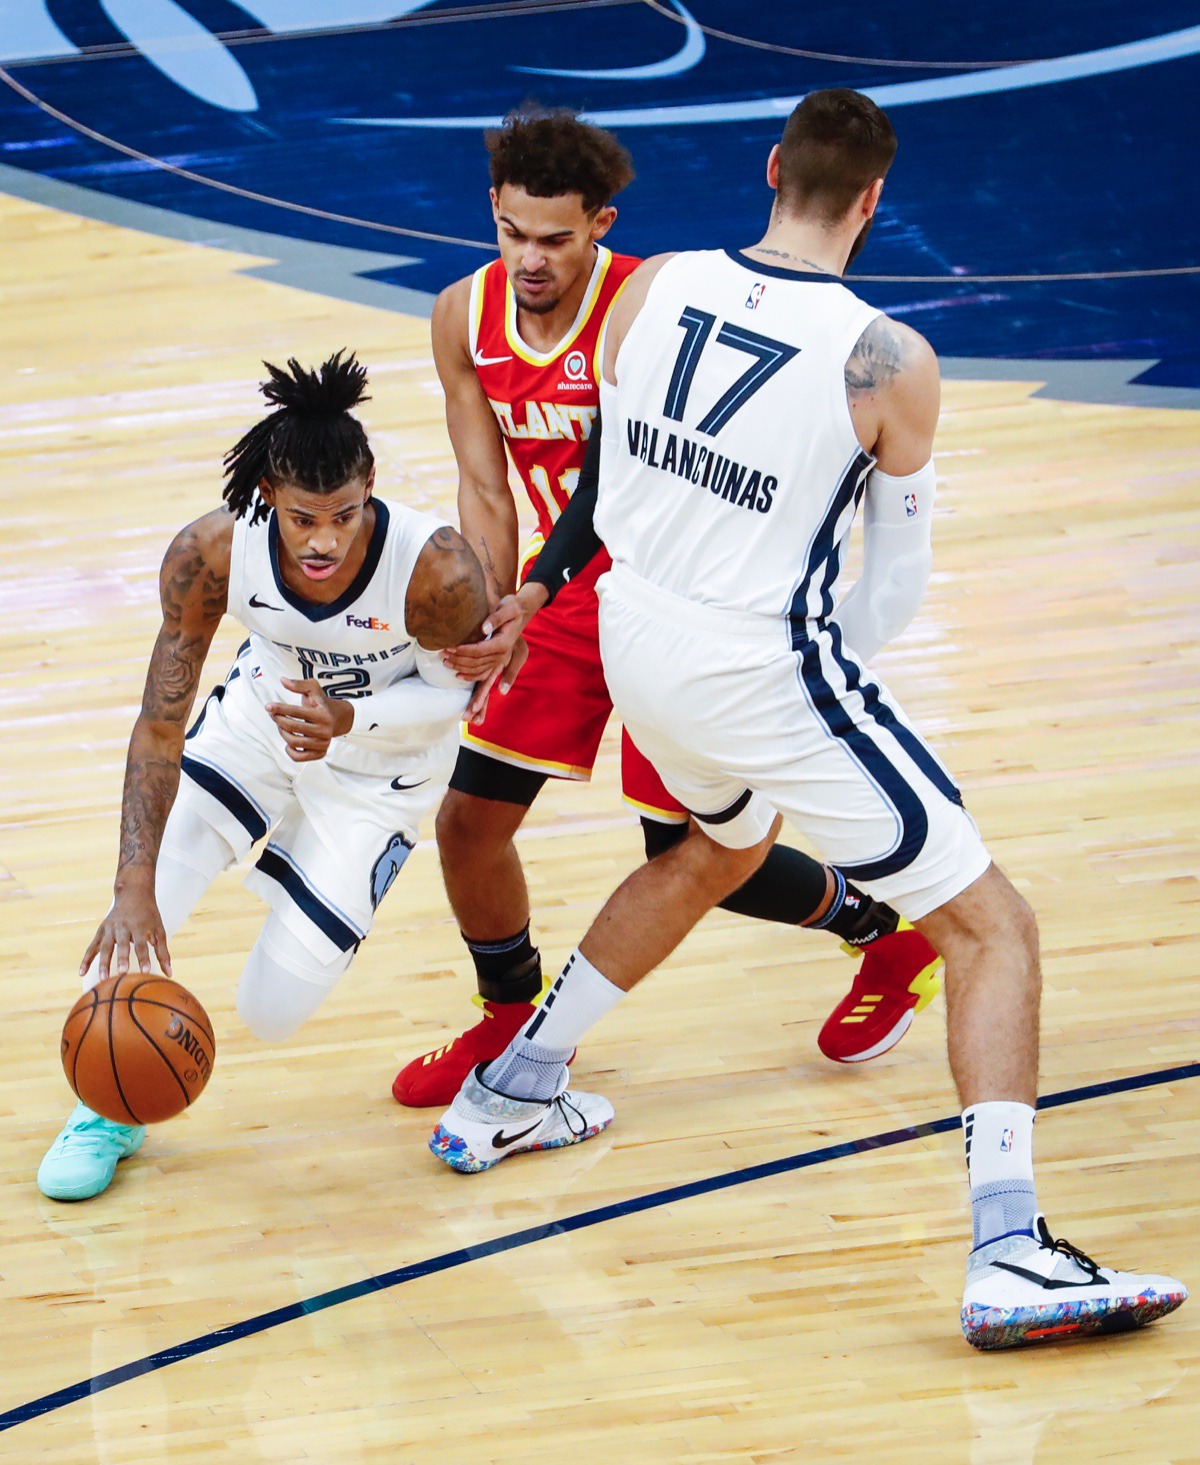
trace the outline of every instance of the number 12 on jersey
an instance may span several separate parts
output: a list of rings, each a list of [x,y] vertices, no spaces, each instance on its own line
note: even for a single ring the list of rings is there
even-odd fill
[[[753,363],[726,391],[701,419],[695,430],[714,437],[767,381],[800,353],[798,348],[723,321],[716,335],[716,343],[754,357]],[[682,422],[692,384],[700,359],[718,322],[714,315],[689,306],[684,308],[679,321],[685,335],[672,371],[663,411],[668,419]]]

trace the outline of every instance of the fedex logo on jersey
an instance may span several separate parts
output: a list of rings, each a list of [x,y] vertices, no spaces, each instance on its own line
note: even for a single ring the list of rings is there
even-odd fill
[[[514,404],[488,398],[503,435],[513,439],[562,440],[584,443],[588,440],[597,411],[597,407],[532,401]]]
[[[905,495],[904,502],[906,516],[911,518],[917,516],[918,510],[917,499],[915,493],[909,493]]]
[[[374,617],[363,618],[357,617],[351,613],[347,613],[345,618],[347,626],[374,631],[386,631],[390,629],[390,625]]]

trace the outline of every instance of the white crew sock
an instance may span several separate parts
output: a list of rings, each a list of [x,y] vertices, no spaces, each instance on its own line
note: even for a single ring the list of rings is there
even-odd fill
[[[1033,1173],[1032,1138],[1035,1111],[1030,1105],[1009,1101],[987,1101],[972,1106],[962,1112],[972,1207],[974,1249],[1015,1232],[1032,1234],[1037,1205]]]
[[[606,978],[576,949],[529,1021],[501,1056],[486,1067],[482,1076],[486,1085],[510,1097],[546,1101],[554,1098],[562,1086],[563,1071],[582,1038],[626,993]]]

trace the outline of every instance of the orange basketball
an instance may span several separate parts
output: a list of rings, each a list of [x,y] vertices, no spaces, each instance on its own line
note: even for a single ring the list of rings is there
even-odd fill
[[[62,1061],[70,1087],[86,1105],[109,1120],[126,1124],[158,1123],[182,1113],[205,1088],[215,1057],[215,1042],[209,1018],[199,1001],[179,984],[165,977],[131,974],[108,978],[80,997],[65,1021],[62,1036]]]

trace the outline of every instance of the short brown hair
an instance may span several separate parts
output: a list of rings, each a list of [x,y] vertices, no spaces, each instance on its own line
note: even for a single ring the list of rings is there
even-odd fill
[[[897,138],[885,113],[865,95],[851,89],[839,88],[810,92],[791,113],[780,141],[778,199],[781,210],[794,214],[815,214],[825,223],[832,223],[843,217],[856,198],[877,179],[885,176],[897,152]]]
[[[486,134],[491,181],[497,192],[507,182],[536,197],[553,197],[574,193],[581,194],[585,212],[592,213],[609,203],[635,177],[631,156],[610,132],[583,122],[569,109],[545,110],[529,107],[508,114],[501,128]]]

